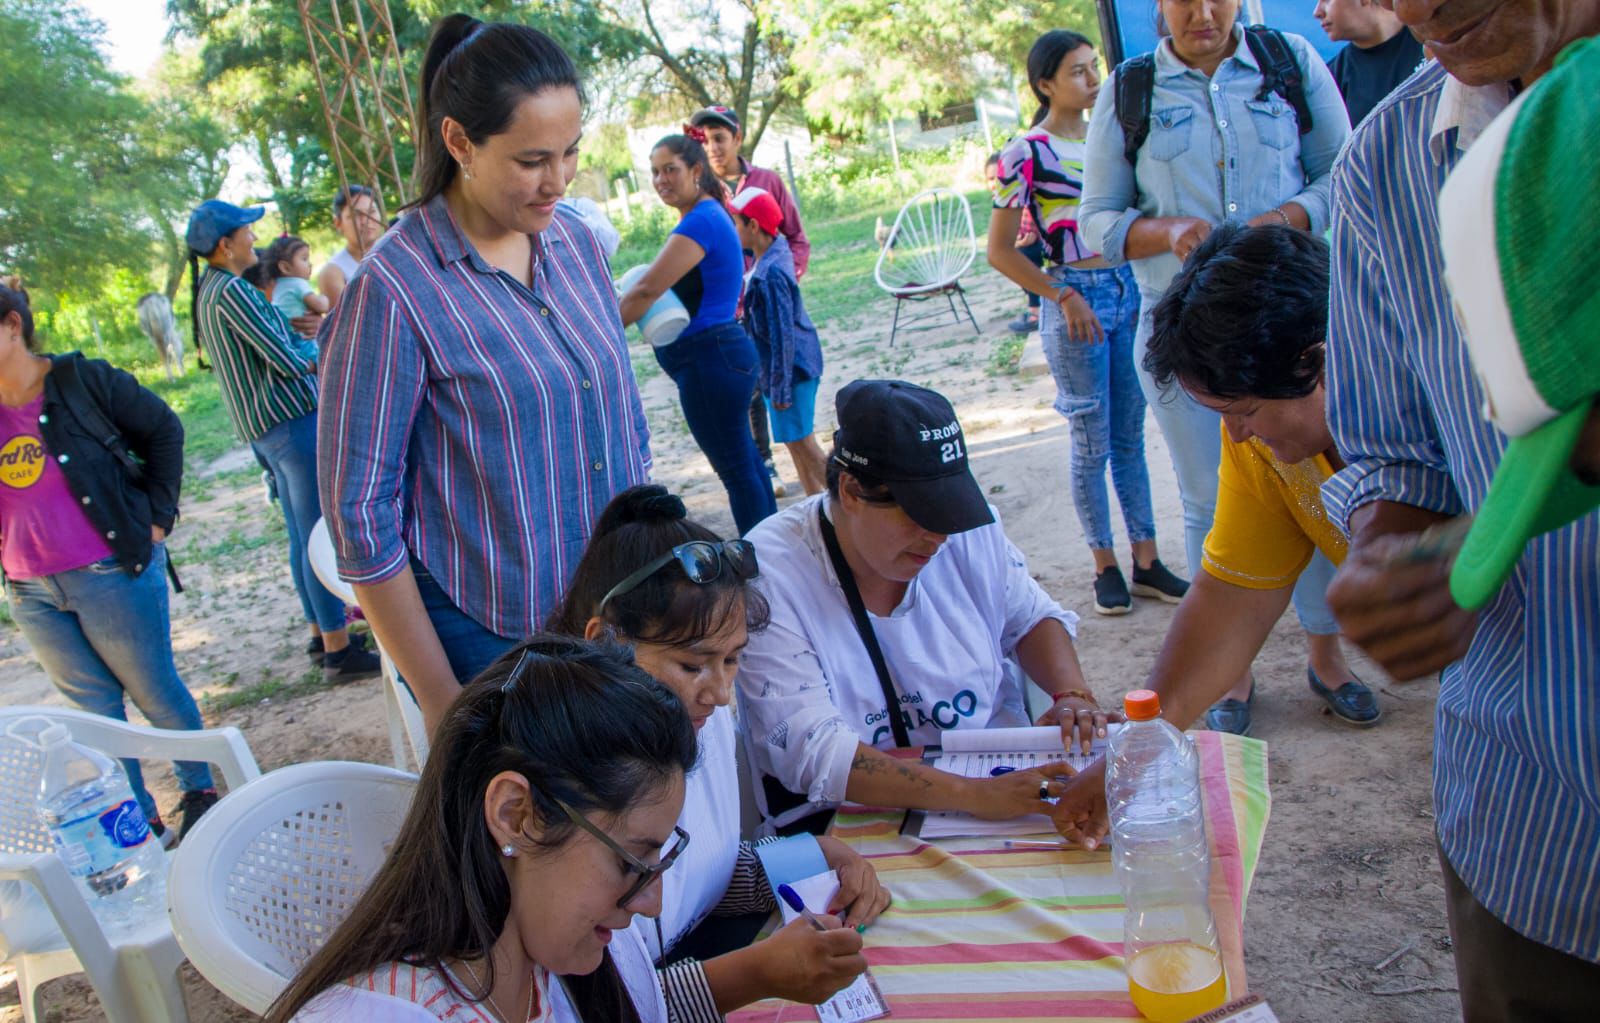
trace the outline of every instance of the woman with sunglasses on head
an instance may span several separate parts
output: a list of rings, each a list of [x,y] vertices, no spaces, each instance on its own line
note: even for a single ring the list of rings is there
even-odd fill
[[[736,318],[744,279],[744,253],[731,215],[723,205],[727,197],[703,147],[705,130],[686,125],[685,134],[666,136],[649,154],[653,184],[663,202],[677,210],[681,218],[657,257],[620,300],[622,323],[636,323],[670,287],[692,317],[676,340],[655,349],[657,361],[677,385],[684,415],[694,439],[724,485],[738,531],[743,534],[777,510],[775,497],[751,431],[748,409],[758,386],[760,362],[756,347]]]
[[[729,709],[733,682],[749,633],[766,625],[766,604],[750,583],[757,573],[755,550],[744,540],[720,541],[716,534],[687,518],[682,502],[663,487],[649,484],[622,492],[603,513],[552,630],[632,643],[638,664],[681,697],[698,732],[699,762],[689,775],[681,826],[697,838],[664,886],[662,914],[640,927],[659,960],[670,964],[660,975],[674,1023],[719,1019],[722,1014],[759,999],[774,996],[806,1003],[820,1002],[851,981],[865,966],[857,927],[873,922],[890,901],[868,861],[834,838],[818,839],[824,857],[840,878],[840,891],[830,908],[842,926],[820,933],[799,919],[763,942],[749,943],[757,927],[740,928],[739,915],[764,920],[776,905],[753,845],[739,841],[740,811],[733,717]]]
[[[681,701],[637,666],[626,648],[540,634],[513,648],[462,691],[438,730],[408,813],[389,855],[351,912],[267,1012],[267,1023],[350,1023],[439,1020],[509,1023],[536,1021],[660,1023],[666,1016],[642,941],[629,927],[634,916],[660,913],[662,888],[656,882],[688,846],[689,835],[675,825],[683,804],[685,774],[695,762],[695,735]]]

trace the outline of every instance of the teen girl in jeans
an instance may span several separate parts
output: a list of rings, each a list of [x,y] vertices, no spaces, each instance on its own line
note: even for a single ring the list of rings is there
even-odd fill
[[[1041,338],[1059,392],[1055,405],[1071,427],[1071,486],[1078,517],[1095,562],[1095,609],[1105,615],[1128,613],[1132,597],[1116,560],[1105,475],[1108,460],[1132,548],[1134,593],[1176,603],[1188,587],[1159,562],[1143,435],[1146,404],[1133,366],[1132,349],[1139,308],[1138,292],[1127,266],[1113,267],[1085,245],[1078,232],[1077,211],[1081,191],[1086,111],[1093,105],[1099,82],[1095,50],[1085,36],[1057,29],[1037,40],[1028,58],[1029,82],[1040,104],[1033,126],[1002,150],[988,244],[990,264],[1030,292],[1044,297],[1040,315]],[[1017,227],[1025,209],[1032,212],[1050,269],[1039,269],[1014,247]]]
[[[737,529],[742,535],[776,510],[776,502],[749,425],[748,410],[760,376],[757,349],[736,318],[744,271],[743,253],[730,215],[723,207],[723,189],[702,147],[703,129],[690,126],[684,134],[665,137],[650,154],[653,182],[662,201],[678,210],[682,218],[658,256],[620,302],[623,324],[635,323],[670,286],[692,317],[677,340],[656,350],[656,359],[676,384],[691,433],[725,487]]]

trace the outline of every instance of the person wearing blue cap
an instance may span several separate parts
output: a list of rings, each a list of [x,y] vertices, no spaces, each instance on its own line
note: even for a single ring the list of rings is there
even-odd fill
[[[252,225],[265,213],[262,208],[243,208],[212,198],[192,212],[185,237],[193,258],[204,259],[208,267],[194,285],[193,312],[197,341],[214,364],[225,407],[236,430],[273,475],[288,534],[291,577],[312,633],[307,653],[321,665],[326,681],[340,683],[377,676],[380,664],[375,654],[351,643],[345,625],[343,601],[323,587],[311,569],[306,543],[321,512],[316,477],[317,344],[296,335],[285,317],[240,276],[258,261]]]

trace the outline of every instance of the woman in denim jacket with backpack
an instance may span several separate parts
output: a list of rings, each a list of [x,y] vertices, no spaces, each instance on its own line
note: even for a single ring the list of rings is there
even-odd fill
[[[1150,59],[1143,89],[1124,88],[1118,78],[1133,75],[1130,60],[1116,70],[1100,90],[1088,131],[1081,218],[1085,238],[1112,264],[1130,262],[1142,297],[1133,360],[1171,454],[1184,510],[1186,548],[1191,574],[1202,569],[1202,546],[1215,509],[1221,433],[1220,417],[1176,387],[1158,388],[1142,364],[1151,331],[1151,312],[1185,259],[1214,226],[1228,220],[1287,225],[1321,235],[1329,227],[1331,168],[1351,129],[1333,77],[1308,42],[1295,35],[1254,30],[1252,40],[1240,22],[1240,0],[1158,0],[1164,38]],[[1311,684],[1332,703],[1335,713],[1356,724],[1349,701],[1361,699],[1338,645],[1338,629],[1323,596],[1333,567],[1320,555],[1302,576],[1295,590],[1295,608],[1310,635]],[[1242,734],[1248,731],[1253,687],[1248,676],[1206,716],[1209,726]],[[1118,93],[1127,102],[1148,95],[1148,133],[1130,157]],[[1270,59],[1278,49],[1289,67]]]

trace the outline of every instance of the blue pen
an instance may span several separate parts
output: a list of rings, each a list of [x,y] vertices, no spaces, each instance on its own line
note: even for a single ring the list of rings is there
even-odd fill
[[[815,915],[805,906],[804,902],[795,890],[787,883],[778,885],[777,891],[779,895],[790,908],[799,914],[818,931],[826,931],[827,929]]]
[[[1007,765],[1003,765],[993,768],[990,772],[990,777],[998,777],[1008,773],[1014,772],[1017,768]]]

